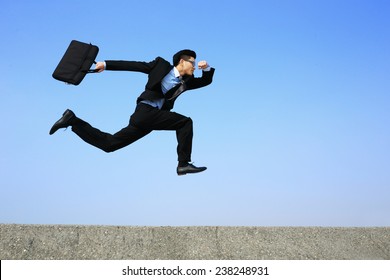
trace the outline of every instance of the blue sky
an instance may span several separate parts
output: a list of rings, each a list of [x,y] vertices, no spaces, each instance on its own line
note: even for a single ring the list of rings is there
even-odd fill
[[[0,78],[0,131],[0,223],[174,226],[210,225],[221,226],[390,226],[390,220],[390,17],[390,2],[378,0],[214,1],[168,1],[36,1],[2,0],[0,12],[1,57]],[[160,55],[169,60],[177,50],[188,48],[197,50],[198,60],[207,60],[216,70],[213,83],[208,87],[183,94],[176,103],[174,111],[191,117],[194,122],[193,160],[197,166],[207,166],[208,170],[199,175],[176,176],[176,137],[174,132],[155,132],[121,150],[107,154],[83,142],[70,129],[48,136],[49,129],[67,108],[99,129],[113,133],[126,126],[147,78],[143,73],[107,72],[87,76],[79,86],[70,86],[53,79],[51,75],[71,39],[97,44],[100,50],[97,60],[113,59],[149,61]]]

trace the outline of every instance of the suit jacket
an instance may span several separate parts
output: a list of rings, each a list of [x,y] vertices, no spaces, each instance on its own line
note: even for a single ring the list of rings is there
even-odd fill
[[[161,83],[164,77],[172,70],[173,66],[167,61],[160,57],[158,57],[150,62],[107,60],[106,63],[106,70],[127,71],[133,71],[148,74],[148,80],[145,89],[137,99],[137,103],[143,100],[152,100],[166,98],[162,110],[171,110],[178,95],[172,96],[173,93],[179,88],[180,84],[169,91],[164,95],[161,88]],[[184,85],[184,91],[195,89],[209,85],[212,81],[213,76],[215,69],[211,67],[210,71],[202,71],[202,77],[186,76],[183,77]]]

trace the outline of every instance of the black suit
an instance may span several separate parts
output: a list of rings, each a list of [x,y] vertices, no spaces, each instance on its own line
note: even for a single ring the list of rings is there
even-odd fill
[[[177,149],[178,157],[178,161],[191,162],[192,138],[193,134],[192,121],[190,118],[184,116],[170,111],[173,107],[176,99],[182,93],[177,91],[180,84],[169,91],[164,95],[161,88],[161,83],[164,77],[172,70],[173,66],[161,57],[157,57],[156,59],[150,62],[122,61],[106,61],[106,70],[129,71],[143,72],[148,75],[148,81],[145,87],[145,91],[138,97],[136,110],[130,118],[129,125],[114,134],[105,133],[93,127],[86,122],[76,117],[72,125],[72,130],[86,142],[107,152],[111,152],[124,147],[132,143],[146,135],[153,130],[175,130],[177,135],[178,144]],[[209,85],[212,81],[213,74],[215,69],[212,67],[210,71],[203,71],[202,77],[187,76],[183,77],[184,85],[180,88],[185,91],[194,89]],[[143,100],[152,100],[164,98],[164,104],[161,110],[140,102]]]

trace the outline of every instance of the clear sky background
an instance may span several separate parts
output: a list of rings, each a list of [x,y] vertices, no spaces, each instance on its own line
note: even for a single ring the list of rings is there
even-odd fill
[[[0,8],[0,119],[0,223],[168,226],[390,226],[390,2],[385,0],[314,0],[168,1],[35,1],[1,0]],[[174,132],[154,132],[130,146],[108,154],[82,141],[68,128],[49,137],[49,129],[68,107],[80,117],[103,131],[113,133],[126,126],[147,79],[146,74],[130,72],[106,72],[88,75],[79,86],[67,85],[52,78],[52,73],[72,39],[93,43],[101,48],[97,60],[113,59],[149,61],[160,55],[170,61],[173,54],[180,49],[189,48],[197,50],[198,60],[206,60],[216,69],[213,84],[199,90],[187,92],[177,100],[174,111],[191,117],[194,122],[193,160],[195,165],[208,167],[207,171],[195,175],[177,176],[176,136]]]

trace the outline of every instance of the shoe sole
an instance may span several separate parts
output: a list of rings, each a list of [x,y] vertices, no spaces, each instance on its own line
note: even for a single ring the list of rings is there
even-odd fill
[[[179,172],[181,173],[177,172],[178,177],[179,176],[183,176],[189,174],[194,174],[202,172],[208,169],[206,167],[206,169],[198,171],[186,172]]]

